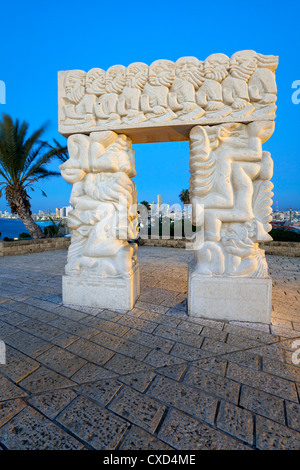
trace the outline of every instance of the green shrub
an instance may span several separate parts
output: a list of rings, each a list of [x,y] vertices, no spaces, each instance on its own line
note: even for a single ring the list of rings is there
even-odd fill
[[[31,235],[29,233],[25,232],[24,232],[20,234],[19,235],[18,237],[19,239],[20,240],[31,238]]]

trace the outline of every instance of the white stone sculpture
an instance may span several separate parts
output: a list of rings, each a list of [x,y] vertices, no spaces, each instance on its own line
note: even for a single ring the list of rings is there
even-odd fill
[[[139,291],[137,252],[137,244],[126,241],[137,238],[136,186],[132,179],[136,174],[134,164],[134,153],[131,147],[131,141],[126,135],[118,135],[112,131],[91,133],[90,136],[79,134],[72,135],[68,140],[69,160],[60,166],[63,178],[73,185],[70,202],[74,209],[69,214],[68,222],[72,232],[71,244],[68,254],[68,260],[65,270],[66,274],[63,279],[63,295],[64,303],[109,308],[132,308]],[[106,295],[105,288],[112,286],[115,281],[119,289],[112,297]]]
[[[257,119],[274,119],[276,108],[276,94],[275,71],[278,64],[278,57],[259,54],[251,50],[236,52],[231,58],[224,54],[212,54],[203,61],[195,57],[182,57],[175,62],[163,59],[154,61],[150,66],[141,62],[132,63],[127,68],[122,65],[114,65],[106,71],[99,68],[94,68],[87,72],[79,70],[59,72],[59,132],[66,136],[79,132],[90,132],[104,130],[123,131],[132,138],[133,143],[178,140],[188,140],[191,129],[196,125],[217,124],[221,122],[250,122]]]
[[[190,266],[189,281],[189,288],[193,290],[191,309],[204,315],[203,307],[207,298],[204,294],[205,285],[200,282],[213,278],[216,296],[219,288],[221,296],[224,292],[224,286],[231,282],[241,286],[250,283],[243,278],[253,278],[261,280],[262,290],[257,289],[257,295],[262,303],[256,311],[256,321],[268,322],[270,311],[270,296],[264,299],[266,286],[271,289],[264,252],[259,247],[259,242],[270,240],[272,192],[273,185],[270,181],[273,171],[272,160],[269,153],[262,150],[262,144],[272,135],[274,128],[274,121],[254,121],[248,124],[234,123],[212,126],[195,126],[190,133],[190,194],[192,202],[201,204],[204,210],[204,241],[195,248],[195,259]],[[240,319],[239,306],[244,293],[237,295],[229,301],[217,306],[214,313],[214,306],[210,307],[209,314],[221,319],[229,315],[230,319]],[[230,316],[225,310],[230,310]]]
[[[235,52],[230,58],[222,53],[212,54],[204,60],[189,56],[179,58],[176,62],[164,59],[156,60],[149,66],[141,61],[127,65],[114,65],[105,70],[96,67],[86,72],[81,70],[63,71],[58,73],[59,113],[59,132],[67,137],[70,159],[61,166],[63,178],[73,185],[70,202],[74,208],[69,215],[72,237],[63,284],[63,303],[121,309],[131,309],[139,294],[139,273],[136,244],[132,242],[138,236],[136,187],[132,179],[135,175],[133,143],[190,140],[190,192],[194,224],[197,228],[192,246],[196,255],[189,267],[188,288],[188,315],[220,319],[270,323],[271,281],[264,252],[258,243],[270,240],[273,166],[270,154],[261,147],[273,133],[276,108],[276,89],[275,73],[278,63],[278,56],[260,54],[252,50]]]

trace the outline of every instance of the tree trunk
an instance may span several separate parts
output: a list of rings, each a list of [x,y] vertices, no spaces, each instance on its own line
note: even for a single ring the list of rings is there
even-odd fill
[[[33,239],[38,239],[45,238],[45,236],[43,232],[40,227],[36,224],[32,218],[28,213],[25,208],[19,205],[17,211],[17,213]]]

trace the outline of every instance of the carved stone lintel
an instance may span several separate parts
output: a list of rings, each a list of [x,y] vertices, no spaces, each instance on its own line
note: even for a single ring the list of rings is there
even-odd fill
[[[202,61],[195,57],[183,57],[174,62],[167,60],[156,60],[150,66],[140,62],[130,64],[127,68],[121,65],[112,66],[106,71],[99,68],[94,68],[87,72],[80,70],[60,71],[58,77],[59,99],[59,132],[66,136],[76,133],[88,133],[93,131],[110,130],[127,134],[135,143],[148,142],[160,142],[174,140],[188,140],[191,128],[197,124],[205,125],[223,122],[248,122],[261,119],[275,119],[276,95],[275,72],[278,62],[278,57],[270,55],[263,55],[251,50],[236,52],[231,58],[223,54],[213,54]]]

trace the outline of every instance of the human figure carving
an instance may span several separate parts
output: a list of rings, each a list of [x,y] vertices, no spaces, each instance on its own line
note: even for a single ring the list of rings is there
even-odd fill
[[[225,78],[222,83],[223,95],[223,100],[226,105],[231,106],[232,110],[231,116],[234,118],[243,118],[251,114],[255,108],[250,102],[247,83],[250,77],[255,70],[257,65],[256,52],[249,50],[237,52],[231,56],[230,63],[229,76]]]
[[[70,159],[60,166],[63,177],[73,185],[70,202],[75,209],[69,213],[69,225],[72,230],[72,242],[69,249],[66,273],[70,275],[77,275],[91,272],[100,276],[130,276],[137,262],[136,258],[137,246],[133,244],[128,245],[127,238],[134,239],[137,235],[137,215],[135,211],[127,211],[136,204],[136,190],[135,185],[131,178],[135,176],[134,157],[130,139],[125,136],[108,131],[91,133],[91,136],[73,135],[68,140]]]
[[[229,58],[225,54],[217,53],[218,54],[213,54],[206,58],[204,65],[204,74],[205,78],[204,82],[196,94],[196,102],[205,109],[206,117],[215,118],[222,118],[228,116],[232,111],[231,106],[226,106],[223,102],[222,89],[221,82],[228,76],[229,62]]]
[[[169,89],[175,77],[175,65],[172,61],[166,60],[157,60],[150,65],[149,70],[149,76],[142,93],[141,100],[141,109],[147,118],[153,122],[158,123],[162,123],[170,121],[176,118],[178,116],[169,108],[168,101],[168,97]]]
[[[83,129],[88,128],[95,125],[95,118],[93,114],[93,108],[96,98],[95,94],[90,94],[89,92],[85,93],[86,72],[79,70],[68,71],[65,77],[64,84],[65,96],[64,101],[65,103],[62,108],[65,118],[62,122],[62,125],[67,127],[78,126]]]
[[[118,126],[121,122],[121,118],[118,112],[118,100],[120,94],[124,88],[126,81],[126,68],[121,65],[116,65],[109,68],[106,72],[106,80],[105,93],[100,96],[97,100],[94,106],[94,111],[97,118],[97,124],[101,124],[103,126]]]
[[[275,78],[275,73],[278,63],[278,57],[270,55],[256,54],[257,62],[257,68],[251,76],[248,83],[249,93],[250,98],[255,107],[254,117],[261,116],[268,114],[274,114],[276,110],[276,106],[275,103],[277,99],[276,95],[277,89]]]
[[[204,114],[204,111],[196,102],[195,94],[199,87],[203,82],[203,64],[196,57],[184,57],[177,60],[176,65],[176,75],[173,84],[172,84],[168,98],[169,106],[177,115],[178,119],[189,120],[193,120],[201,118]]]
[[[147,119],[144,114],[140,109],[140,102],[141,92],[148,78],[148,65],[140,62],[129,64],[126,71],[126,84],[118,101],[118,113],[122,118],[122,123],[135,124],[143,122]]]

